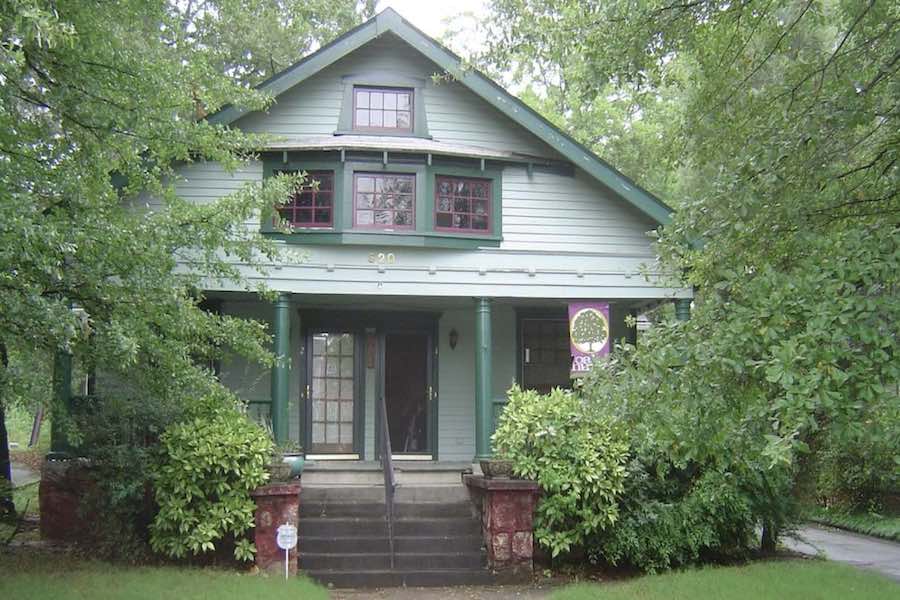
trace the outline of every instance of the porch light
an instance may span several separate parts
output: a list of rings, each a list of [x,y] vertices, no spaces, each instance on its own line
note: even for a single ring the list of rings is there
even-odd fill
[[[454,327],[449,333],[449,343],[451,350],[455,349],[458,343],[459,339],[459,333]]]

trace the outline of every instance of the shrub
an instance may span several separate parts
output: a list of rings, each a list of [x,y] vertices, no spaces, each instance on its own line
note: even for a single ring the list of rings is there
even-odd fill
[[[555,389],[545,396],[533,391],[524,391],[515,386],[508,392],[509,402],[501,416],[493,441],[496,453],[512,460],[517,475],[537,481],[545,492],[536,510],[535,537],[554,556],[582,545],[589,536],[615,523],[618,515],[617,500],[623,489],[628,446],[620,430],[613,426],[612,419],[591,413],[578,395],[573,392]]]
[[[175,558],[215,551],[217,543],[226,539],[234,539],[234,557],[239,560],[252,560],[256,548],[244,535],[253,525],[255,504],[249,495],[251,491],[265,482],[268,476],[265,466],[272,453],[272,443],[264,430],[235,409],[220,409],[207,416],[201,416],[172,426],[161,437],[161,460],[153,475],[155,496],[160,509],[151,526],[151,544],[154,550]]]

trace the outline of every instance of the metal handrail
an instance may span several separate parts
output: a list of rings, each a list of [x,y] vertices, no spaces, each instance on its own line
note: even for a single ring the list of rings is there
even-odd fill
[[[394,507],[394,494],[396,487],[395,477],[392,459],[392,449],[386,411],[386,403],[383,394],[379,404],[381,427],[381,462],[384,476],[386,516],[391,569],[395,569],[395,559],[393,533]]]

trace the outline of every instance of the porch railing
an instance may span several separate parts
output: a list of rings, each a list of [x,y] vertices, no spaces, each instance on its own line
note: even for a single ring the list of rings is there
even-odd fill
[[[394,494],[396,486],[392,457],[392,447],[387,419],[385,399],[382,395],[379,405],[381,428],[380,458],[384,476],[386,518],[391,569],[395,569],[395,558],[393,533],[394,509]]]

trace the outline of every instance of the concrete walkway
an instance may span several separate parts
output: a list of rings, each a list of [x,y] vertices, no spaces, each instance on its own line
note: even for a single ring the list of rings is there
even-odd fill
[[[799,528],[796,538],[784,538],[783,545],[793,551],[812,556],[822,555],[831,560],[848,564],[876,571],[900,583],[900,544],[878,538],[856,534],[835,529],[810,525]]]
[[[20,487],[40,480],[40,474],[34,471],[24,464],[13,461],[12,464],[12,482],[14,487]]]

